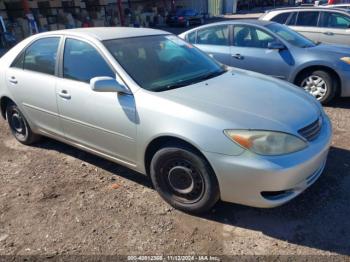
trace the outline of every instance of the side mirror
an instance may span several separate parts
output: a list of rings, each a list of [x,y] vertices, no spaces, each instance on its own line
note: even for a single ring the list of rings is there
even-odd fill
[[[98,92],[114,92],[126,94],[131,94],[130,90],[128,89],[123,85],[122,85],[116,81],[117,80],[111,77],[95,77],[90,80],[90,86],[93,91]]]
[[[278,41],[272,41],[274,42],[269,42],[268,45],[268,49],[282,50],[287,48],[286,47],[283,43],[282,43]]]

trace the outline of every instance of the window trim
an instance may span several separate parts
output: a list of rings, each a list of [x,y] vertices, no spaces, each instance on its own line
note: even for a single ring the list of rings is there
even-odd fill
[[[272,34],[267,30],[261,27],[252,25],[242,24],[234,24],[234,26],[232,28],[232,46],[238,48],[248,48],[263,49],[265,50],[269,48],[259,47],[248,47],[238,46],[234,45],[234,30],[236,26],[243,26],[250,27],[256,29],[260,29],[258,30],[262,31],[267,34],[274,38],[274,40],[280,41],[280,39],[273,34]]]
[[[89,83],[84,81],[73,79],[68,78],[64,77],[63,71],[64,65],[64,54],[66,42],[66,40],[71,39],[83,42],[88,44],[93,47],[96,51],[103,59],[106,63],[110,69],[115,75],[116,80],[117,78],[117,77],[122,81],[125,86],[127,86],[125,82],[121,77],[107,58],[96,44],[91,41],[77,37],[73,36],[65,36],[62,38],[64,38],[62,42],[62,46],[60,46],[59,62],[58,71],[58,77],[59,77],[66,80],[73,81],[86,84],[89,85]]]
[[[285,25],[290,26],[295,26],[298,16],[299,11],[298,13],[298,11],[294,11],[290,12],[290,14],[287,20],[286,21]],[[294,15],[295,13],[296,18],[295,16],[295,20],[294,24],[289,24],[289,23],[292,19]]]
[[[194,30],[186,34],[185,40],[191,44],[197,44],[197,34],[198,30],[196,30],[198,29]],[[189,34],[190,34],[193,33],[195,34],[195,39],[194,43],[191,43],[189,40]]]
[[[63,36],[61,35],[51,35],[49,36],[44,36],[37,38],[34,39],[27,44],[15,58],[11,63],[10,68],[36,73],[41,74],[48,76],[52,76],[56,77],[58,76],[57,72],[58,72],[59,61],[60,55],[60,47],[62,43],[63,39]],[[26,53],[28,48],[30,47],[38,41],[46,39],[48,39],[49,38],[59,38],[59,42],[58,44],[56,56],[56,60],[54,74],[49,74],[37,71],[26,69],[24,67],[24,62]],[[13,66],[22,55],[24,55],[23,60],[22,68],[16,67]]]

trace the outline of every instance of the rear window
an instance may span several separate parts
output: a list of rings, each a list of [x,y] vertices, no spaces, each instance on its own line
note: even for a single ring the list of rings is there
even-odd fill
[[[287,13],[283,13],[279,14],[271,19],[271,21],[273,21],[281,24],[285,24],[287,20],[290,15],[290,14],[288,11]]]
[[[313,27],[317,26],[318,22],[319,12],[313,11],[307,12],[309,11],[305,11],[303,12],[299,12],[296,24],[298,26],[302,26]]]

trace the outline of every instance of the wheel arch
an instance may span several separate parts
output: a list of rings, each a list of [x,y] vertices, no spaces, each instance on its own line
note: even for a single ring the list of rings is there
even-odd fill
[[[212,170],[214,174],[215,174],[214,170],[209,162],[202,152],[194,145],[192,143],[181,138],[170,135],[164,135],[159,137],[155,138],[147,145],[144,156],[144,165],[146,173],[148,176],[150,173],[150,165],[153,157],[157,151],[169,145],[181,145],[189,147],[192,150],[204,159],[208,164]]]
[[[293,78],[293,83],[297,85],[300,80],[300,78],[305,72],[312,71],[320,70],[325,71],[331,74],[334,78],[336,82],[336,96],[338,96],[341,94],[342,88],[341,83],[341,79],[339,75],[335,70],[328,66],[322,65],[310,65],[299,70],[295,75],[294,80]]]
[[[15,103],[12,99],[6,96],[2,96],[0,100],[0,104],[1,116],[4,117],[2,118],[6,120],[6,108],[9,103]]]

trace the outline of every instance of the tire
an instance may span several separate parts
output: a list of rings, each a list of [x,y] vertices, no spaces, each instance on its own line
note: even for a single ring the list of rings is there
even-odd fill
[[[36,142],[40,139],[40,136],[33,133],[27,121],[24,116],[19,109],[15,104],[11,102],[7,105],[6,110],[6,118],[8,122],[11,131],[13,135],[17,140],[18,141],[23,144],[28,145],[34,144]]]
[[[316,70],[314,71],[308,71],[304,73],[298,78],[297,85],[301,87],[315,97],[317,100],[323,104],[327,104],[329,102],[335,97],[337,89],[337,82],[331,74],[326,71],[320,70]],[[321,83],[325,83],[323,87],[319,86]],[[318,81],[322,81],[317,85],[315,85]],[[316,94],[322,92],[318,95]]]
[[[189,213],[196,214],[207,212],[214,206],[219,199],[219,186],[215,175],[208,162],[196,153],[190,147],[179,145],[170,145],[156,152],[151,162],[150,172],[153,185],[162,198],[168,203],[175,208]]]

